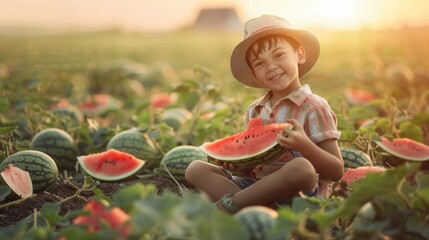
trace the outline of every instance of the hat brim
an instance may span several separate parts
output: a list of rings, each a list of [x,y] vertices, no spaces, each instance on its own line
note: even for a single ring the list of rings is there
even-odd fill
[[[257,33],[245,39],[236,46],[231,55],[230,65],[233,76],[239,81],[248,86],[258,88],[262,88],[255,78],[250,67],[247,64],[245,55],[248,49],[256,40],[269,35],[281,35],[293,38],[301,45],[304,47],[306,54],[306,61],[299,66],[299,74],[300,78],[310,71],[317,61],[320,54],[320,45],[316,36],[308,31],[292,29],[278,28],[271,28],[271,29]]]

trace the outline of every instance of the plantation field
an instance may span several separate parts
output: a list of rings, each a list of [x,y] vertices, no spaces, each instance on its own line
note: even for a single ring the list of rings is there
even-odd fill
[[[55,35],[0,36],[0,163],[14,153],[30,149],[32,138],[44,128],[59,128],[71,135],[79,155],[103,152],[111,139],[121,132],[135,128],[154,143],[148,154],[156,159],[130,178],[114,182],[94,180],[78,167],[66,169],[60,168],[56,186],[52,189],[37,193],[27,200],[17,199],[6,185],[0,186],[0,238],[56,239],[61,236],[71,239],[79,237],[108,239],[109,234],[121,234],[105,224],[98,233],[87,233],[85,229],[73,224],[73,219],[83,214],[82,209],[90,198],[103,199],[111,205],[123,209],[130,218],[130,239],[245,239],[250,236],[234,217],[220,212],[206,199],[192,191],[192,187],[172,175],[173,171],[162,172],[161,158],[170,150],[181,145],[198,145],[244,130],[244,114],[248,105],[265,91],[245,87],[233,79],[229,69],[230,53],[242,37],[241,33],[197,32],[180,32],[157,34],[112,32],[104,32]],[[321,44],[321,55],[318,62],[301,83],[310,85],[313,92],[327,99],[337,116],[339,129],[342,133],[339,146],[353,148],[369,156],[371,164],[381,166],[389,170],[377,175],[370,176],[355,184],[337,189],[329,199],[307,198],[296,198],[291,206],[279,207],[275,224],[269,226],[261,239],[288,239],[295,237],[306,239],[392,239],[429,239],[428,160],[413,161],[406,156],[399,157],[380,148],[376,143],[381,137],[394,138],[406,138],[429,145],[429,36],[428,27],[379,31],[330,32],[315,30]],[[376,214],[362,222],[362,217],[356,217],[356,212]],[[405,215],[412,219],[412,224],[406,223]],[[372,210],[362,210],[369,202]],[[15,216],[18,211],[28,217]],[[18,227],[6,227],[18,223]]]

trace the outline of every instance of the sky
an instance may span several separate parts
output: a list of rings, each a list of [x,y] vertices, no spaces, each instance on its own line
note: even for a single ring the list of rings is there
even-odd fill
[[[201,8],[216,7],[235,7],[243,22],[250,18],[257,17],[263,14],[271,14],[278,15],[288,20],[295,27],[313,27],[338,30],[349,29],[372,28],[376,29],[400,27],[404,25],[420,25],[429,24],[429,0],[299,0],[293,1],[285,0],[152,0],[0,0],[0,26],[17,27],[25,26],[36,27],[44,27],[62,29],[106,29],[114,27],[127,31],[164,32],[174,30],[181,27],[193,24]]]

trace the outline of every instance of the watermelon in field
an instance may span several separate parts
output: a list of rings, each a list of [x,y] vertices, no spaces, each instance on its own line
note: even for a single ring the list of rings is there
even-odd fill
[[[106,147],[106,150],[110,149],[114,149],[131,154],[139,159],[145,160],[145,164],[144,168],[148,169],[152,169],[158,167],[163,155],[155,146],[156,143],[145,133],[133,128],[133,129],[128,130],[120,132],[110,139]]]
[[[176,131],[180,129],[184,124],[191,119],[192,119],[193,115],[191,112],[184,108],[169,108],[171,109],[167,109],[162,113],[161,117],[161,121],[165,123],[171,127]]]
[[[99,153],[84,155],[77,157],[79,163],[83,170],[89,175],[97,179],[107,181],[115,181],[124,179],[129,177],[133,175],[145,165],[145,161],[137,158],[130,154],[113,149],[110,149],[103,152]]]
[[[346,89],[345,94],[345,99],[352,105],[364,105],[369,103],[377,98],[375,94],[367,90],[359,88],[353,87],[349,87],[351,88]]]
[[[278,212],[270,208],[263,206],[250,206],[242,209],[237,212],[234,216],[241,224],[248,234],[249,239],[260,240],[267,239],[269,231],[275,227],[278,216]]]
[[[7,168],[11,164],[15,167],[17,167],[29,173],[33,186],[33,190],[35,193],[40,192],[51,189],[52,187],[56,185],[58,177],[58,169],[56,164],[54,160],[48,155],[40,151],[32,150],[24,150],[13,154],[4,159],[0,164],[0,172]]]
[[[162,173],[169,176],[168,172],[179,182],[187,183],[184,176],[185,171],[190,163],[196,160],[200,160],[207,161],[207,157],[198,147],[189,145],[178,146],[173,148],[166,153],[162,159],[160,166],[157,170]]]
[[[344,162],[344,169],[361,167],[362,166],[373,166],[373,163],[370,157],[365,153],[357,149],[350,147],[340,147],[340,151]]]
[[[73,138],[66,132],[64,130],[56,128],[47,128],[37,133],[33,138],[30,145],[30,149],[35,150],[41,151],[47,154],[54,159],[58,168],[62,170],[62,169],[73,170],[76,164],[76,159],[78,152],[78,150]]]
[[[279,133],[286,127],[292,127],[292,125],[288,123],[275,123],[267,125],[262,125],[261,119],[252,119],[249,123],[249,128],[242,132],[211,142],[207,142],[201,145],[200,148],[204,153],[208,155],[209,159],[213,159],[238,165],[254,165],[263,162],[272,160],[282,155],[287,150],[279,145],[277,141]]]

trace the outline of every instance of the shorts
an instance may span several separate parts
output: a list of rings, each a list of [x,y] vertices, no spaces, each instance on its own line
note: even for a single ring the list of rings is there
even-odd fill
[[[226,174],[227,178],[234,182],[240,189],[244,189],[250,186],[256,182],[257,180],[253,178],[249,177],[243,177],[235,176],[229,171],[220,166],[217,166]],[[311,190],[304,193],[306,196],[311,197],[316,197],[318,194],[318,184],[317,181],[315,187]],[[281,201],[275,203],[275,204],[280,205],[287,204],[291,204],[293,199],[292,198],[288,198]]]

